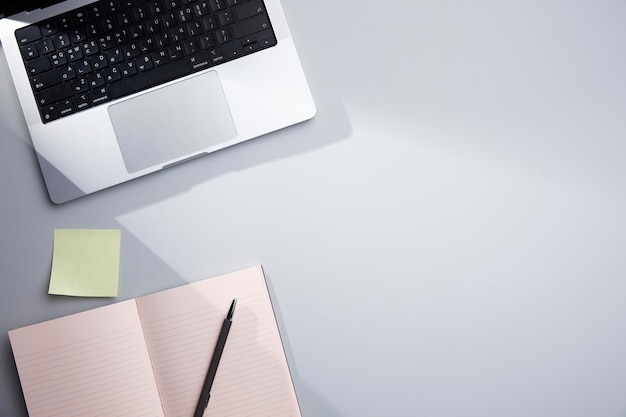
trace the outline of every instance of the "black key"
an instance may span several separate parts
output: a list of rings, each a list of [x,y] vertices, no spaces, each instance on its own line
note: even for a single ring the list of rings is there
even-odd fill
[[[202,49],[206,49],[213,48],[216,44],[214,40],[213,36],[211,33],[207,33],[200,37],[200,42]]]
[[[88,74],[92,72],[92,69],[90,61],[86,59],[85,59],[78,61],[75,66],[78,75],[83,75]]]
[[[42,36],[46,37],[54,34],[57,33],[57,29],[56,24],[53,20],[43,22],[39,23],[39,26],[41,30]]]
[[[181,24],[186,23],[190,21],[194,18],[193,11],[192,7],[187,7],[177,11],[178,19]]]
[[[67,99],[55,104],[56,110],[57,112],[60,117],[68,115],[74,112],[74,108],[73,103],[71,99]]]
[[[47,106],[57,101],[69,98],[73,95],[73,91],[70,83],[63,83],[44,90],[35,94],[36,103],[41,107]]]
[[[232,12],[228,10],[221,12],[218,14],[218,18],[220,22],[221,25],[224,26],[234,23],[235,20]]]
[[[82,25],[88,22],[89,18],[88,13],[86,9],[85,9],[74,10],[72,19],[75,24],[78,25]]]
[[[270,29],[256,34],[257,41],[261,49],[262,48],[266,48],[271,46],[276,45],[277,42],[275,37],[273,31]]]
[[[54,105],[50,105],[45,107],[40,110],[41,118],[42,116],[42,121],[45,123],[55,120],[59,118],[59,115]]]
[[[87,42],[82,45],[82,49],[83,49],[85,55],[89,56],[95,54],[99,52],[98,42],[94,40],[90,40],[92,41]]]
[[[251,35],[240,39],[240,42],[243,47],[244,46],[254,43],[256,43],[257,39],[255,35]]]
[[[111,67],[104,71],[104,76],[107,83],[112,83],[110,82],[116,81],[122,78],[122,75],[118,67]]]
[[[100,21],[100,22],[102,30],[106,33],[107,32],[112,31],[118,28],[117,21],[113,18],[105,18]]]
[[[105,51],[110,48],[113,48],[117,43],[117,42],[113,36],[114,35],[108,34],[110,35],[105,35],[101,37],[98,39],[98,43],[101,51]]]
[[[211,31],[216,29],[220,26],[219,25],[216,18],[212,16],[208,17],[206,17],[202,19],[202,25],[205,31]]]
[[[137,70],[136,65],[134,61],[127,61],[129,62],[125,62],[120,65],[120,70],[123,77],[126,77],[137,74]]]
[[[171,44],[171,39],[168,33],[166,32],[160,32],[162,33],[157,33],[154,38],[154,41],[157,48],[162,48]]]
[[[53,66],[60,66],[65,64],[68,62],[67,59],[66,55],[64,51],[60,51],[54,53],[50,55],[50,59]]]
[[[87,79],[83,77],[82,77],[72,81],[72,87],[74,92],[78,94],[79,93],[83,93],[88,91],[89,89],[89,83]]]
[[[114,32],[113,35],[116,41],[117,46],[118,45],[122,45],[127,43],[129,39],[128,30],[124,28]]]
[[[76,44],[84,41],[86,38],[85,32],[81,29],[72,29],[69,33],[70,39],[72,43]]]
[[[245,37],[254,33],[262,31],[266,29],[270,28],[269,20],[265,14],[263,14],[245,20],[237,23],[231,26],[231,27],[236,38],[240,38]]]
[[[124,51],[124,55],[127,59],[131,59],[136,57],[140,55],[140,48],[138,44],[136,43],[132,43],[127,45],[123,48]]]
[[[60,68],[59,72],[60,78],[61,76],[62,81],[69,81],[74,79],[77,75],[75,69],[70,65],[69,65],[61,68]]]
[[[73,46],[73,47],[67,50],[67,58],[72,62],[77,60],[83,58],[83,55],[82,50],[80,46]]]
[[[52,39],[43,39],[37,43],[38,49],[41,55],[42,54],[46,54],[54,51],[55,49]]]
[[[252,0],[242,4],[238,6],[234,9],[238,20],[243,20],[261,14],[265,13],[265,6],[261,0]]]
[[[151,59],[149,56],[143,56],[136,60],[138,70],[142,72],[153,68],[154,67]]]
[[[129,32],[130,38],[134,40],[143,37],[146,33],[145,25],[142,23],[137,23],[139,24],[132,25],[130,28]]]
[[[151,51],[155,48],[153,39],[149,37],[139,40],[139,45],[140,51],[143,55]]]
[[[178,23],[177,16],[173,13],[168,13],[161,16],[161,24],[162,28],[169,29],[175,27]]]
[[[57,49],[61,49],[70,47],[71,43],[69,37],[67,33],[60,33],[55,35],[52,39]]]
[[[96,105],[111,100],[110,96],[106,87],[101,87],[99,88],[94,90],[88,93],[88,96],[90,101],[92,105]]]
[[[210,0],[209,2],[212,10],[214,13],[224,9],[227,7],[226,4],[226,0]]]
[[[196,22],[187,23],[189,24],[185,25],[186,32],[189,37],[194,37],[199,35],[203,33],[204,31],[202,27],[202,25],[200,21],[194,21]]]
[[[161,31],[163,26],[162,25],[162,21],[160,18],[156,17],[147,21],[146,28],[147,32],[152,34]]]
[[[103,4],[105,12],[109,15],[115,14],[117,12],[121,10],[121,7],[117,0],[107,0],[103,2]]]
[[[209,59],[208,53],[203,52],[192,56],[189,59],[189,63],[191,67],[192,71],[198,71],[209,67],[213,65],[212,64]]]
[[[35,58],[39,56],[39,52],[37,47],[36,44],[28,44],[30,45],[22,46],[20,49],[24,61],[26,61]]]
[[[124,61],[124,54],[122,49],[120,48],[117,48],[107,51],[107,57],[110,64],[116,64],[121,62]]]
[[[102,31],[101,27],[99,23],[91,23],[86,26],[85,27],[86,35],[91,38],[95,37],[102,33]]]
[[[89,15],[93,20],[97,20],[103,17],[104,15],[104,11],[103,6],[99,3],[94,3],[87,6],[87,10]]]
[[[185,55],[184,50],[184,46],[180,43],[175,45],[168,48],[169,56],[172,61],[174,61],[183,58]]]
[[[24,28],[16,30],[15,35],[19,45],[25,45],[40,39],[42,38],[41,29],[37,26],[29,26]]]
[[[173,42],[179,42],[185,39],[187,39],[187,34],[184,26],[178,26],[170,31],[170,36]]]
[[[118,23],[120,27],[125,27],[131,24],[133,21],[131,17],[131,13],[130,11],[128,12],[124,12],[117,16]]]
[[[226,45],[225,44],[224,51],[225,54],[228,59],[235,59],[243,55],[243,48],[242,48],[235,43],[231,43]]]
[[[94,70],[101,70],[107,67],[108,67],[108,60],[106,55],[102,54],[100,54],[92,56],[90,60],[91,66]]]
[[[259,44],[255,43],[250,43],[248,44],[247,44],[243,47],[244,53],[251,53],[257,51],[259,48]]]
[[[60,83],[61,79],[59,75],[56,71],[48,71],[31,78],[32,84],[36,91],[42,90],[53,86]]]
[[[98,39],[98,43],[100,50],[106,50],[116,45],[116,41],[112,35],[110,34],[106,34],[108,35],[103,36]]]
[[[148,18],[148,13],[147,9],[143,6],[139,6],[134,8],[133,7],[132,14],[136,21],[140,21],[144,20]]]
[[[188,74],[190,71],[188,60],[181,59],[164,66],[154,68],[141,74],[141,76],[127,77],[109,86],[109,92],[112,99],[114,99],[152,87]]]
[[[71,16],[70,14],[66,14],[61,16],[57,19],[57,29],[60,30],[68,30],[72,25]]]
[[[52,68],[50,61],[48,56],[41,56],[30,61],[26,64],[26,68],[29,75],[35,75],[47,71]]]
[[[277,43],[276,39],[273,37],[269,37],[259,40],[259,44],[260,48],[267,48],[276,45]]]
[[[147,6],[152,16],[156,16],[159,15],[165,11],[160,1],[150,1]]]
[[[89,84],[92,89],[96,89],[96,88],[104,86],[105,82],[105,81],[104,77],[102,73],[93,73],[88,76],[88,78]]]
[[[183,42],[184,47],[185,49],[185,53],[188,55],[194,54],[200,50],[200,46],[198,40],[196,39],[191,39]]]
[[[216,37],[219,44],[223,44],[229,42],[234,39],[233,38],[230,30],[228,27],[220,29],[219,30],[215,32]]]
[[[212,66],[217,65],[228,60],[228,57],[225,50],[222,48],[215,48],[207,51],[208,53],[208,58]]]
[[[151,57],[155,67],[157,67],[165,64],[169,62],[169,55],[166,50],[161,50],[152,54]]]
[[[87,94],[88,93],[83,93],[85,94],[80,94],[75,97],[71,99],[72,101],[73,108],[77,110],[75,111],[83,110],[91,106],[91,103]]]
[[[167,0],[166,2],[165,0],[165,5],[167,9],[167,10],[171,10],[179,8],[181,3],[180,0]]]
[[[121,7],[124,9],[128,9],[134,7],[136,4],[136,0],[121,0],[120,3]]]
[[[192,7],[194,7],[195,15],[198,17],[205,16],[211,13],[208,3],[206,1],[202,1],[198,3],[197,3]]]

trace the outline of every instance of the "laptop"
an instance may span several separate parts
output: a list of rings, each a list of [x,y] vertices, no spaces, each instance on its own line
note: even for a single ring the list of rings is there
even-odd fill
[[[0,7],[0,38],[50,198],[55,203],[62,203],[312,118],[316,109],[279,0],[68,0],[4,1]]]

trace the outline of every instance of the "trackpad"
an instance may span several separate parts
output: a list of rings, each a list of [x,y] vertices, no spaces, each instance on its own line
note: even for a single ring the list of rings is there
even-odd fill
[[[144,94],[109,107],[109,113],[127,170],[131,173],[157,165],[167,163],[184,156],[190,156],[234,139],[237,134],[219,78],[215,70]]]

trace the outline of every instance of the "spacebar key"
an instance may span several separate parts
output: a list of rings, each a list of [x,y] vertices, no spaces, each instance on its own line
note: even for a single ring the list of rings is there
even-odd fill
[[[241,38],[249,35],[270,28],[269,20],[266,15],[259,15],[254,17],[247,19],[232,25],[232,29],[234,34],[236,38]]]
[[[188,60],[183,60],[170,61],[169,64],[153,68],[147,71],[117,81],[110,84],[109,89],[109,93],[112,99],[120,98],[158,85],[181,77],[190,73],[190,68]]]

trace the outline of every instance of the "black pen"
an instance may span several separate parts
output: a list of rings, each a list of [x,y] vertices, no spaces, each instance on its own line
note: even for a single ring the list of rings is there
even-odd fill
[[[236,297],[232,302],[221,329],[213,354],[208,370],[195,412],[194,417],[202,417],[209,401],[211,388],[213,383],[222,354],[230,328],[232,323],[232,319],[236,304]]]

